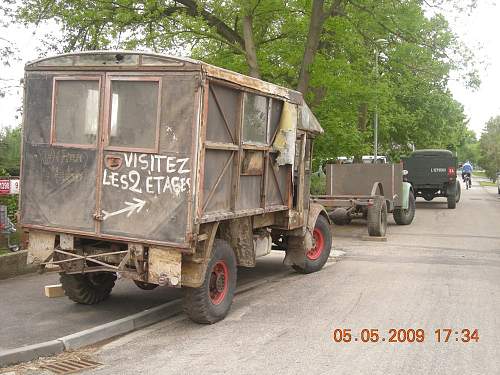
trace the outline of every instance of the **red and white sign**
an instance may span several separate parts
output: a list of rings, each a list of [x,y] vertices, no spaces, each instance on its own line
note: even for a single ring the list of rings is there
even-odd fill
[[[19,194],[19,179],[0,179],[0,195]]]

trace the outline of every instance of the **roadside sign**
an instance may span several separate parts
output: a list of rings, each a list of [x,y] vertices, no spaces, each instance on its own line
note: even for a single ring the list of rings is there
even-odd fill
[[[2,179],[1,181],[0,179],[0,195],[6,195],[10,194],[10,180],[6,179]]]
[[[18,179],[0,179],[0,195],[19,194],[19,190],[20,180]]]

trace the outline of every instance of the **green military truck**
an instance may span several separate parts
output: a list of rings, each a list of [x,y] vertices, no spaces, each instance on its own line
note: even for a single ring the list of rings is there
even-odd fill
[[[451,151],[438,149],[426,149],[415,151],[408,157],[403,160],[404,164],[404,168],[407,172],[407,180],[412,186],[415,193],[416,197],[423,197],[426,201],[430,201],[437,197],[447,197],[448,209],[455,209],[461,194],[460,184],[457,180],[457,158],[453,155]]]

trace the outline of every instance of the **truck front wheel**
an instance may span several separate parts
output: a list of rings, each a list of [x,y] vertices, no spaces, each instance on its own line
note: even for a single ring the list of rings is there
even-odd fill
[[[329,257],[332,245],[332,237],[328,220],[323,215],[319,215],[316,221],[314,230],[313,231],[313,247],[307,250],[305,257],[305,261],[303,266],[293,265],[295,271],[306,274],[318,271],[324,266]]]
[[[70,274],[60,273],[60,281],[66,296],[75,302],[88,305],[96,304],[108,298],[115,284],[116,276],[114,273],[106,272],[95,272],[97,273],[79,274]]]
[[[212,257],[208,265],[203,284],[197,288],[185,288],[184,305],[184,310],[190,319],[198,323],[207,324],[213,324],[223,319],[228,313],[230,309],[236,288],[237,272],[236,258],[234,252],[226,241],[215,239],[213,246]]]

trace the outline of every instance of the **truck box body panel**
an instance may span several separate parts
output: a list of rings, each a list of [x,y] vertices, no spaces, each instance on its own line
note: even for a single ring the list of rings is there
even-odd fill
[[[327,188],[326,195],[339,196],[357,195],[366,196],[371,194],[373,186],[376,182],[381,182],[384,190],[384,195],[387,200],[393,201],[397,207],[402,205],[402,199],[403,166],[401,163],[397,164],[367,164],[362,163],[358,164],[327,164]]]

